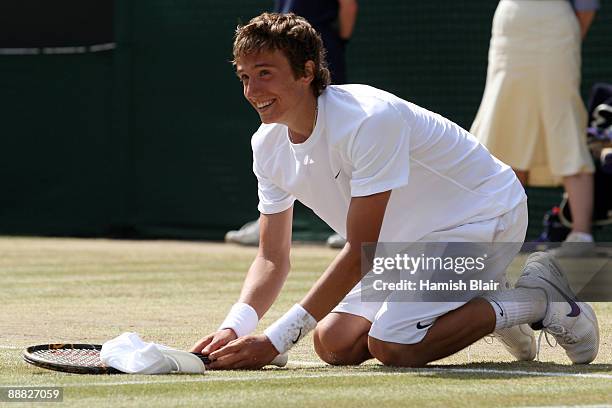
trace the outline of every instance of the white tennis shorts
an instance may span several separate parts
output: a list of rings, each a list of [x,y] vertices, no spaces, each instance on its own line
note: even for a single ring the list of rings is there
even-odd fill
[[[414,344],[422,340],[431,324],[439,317],[462,306],[467,301],[455,302],[409,302],[398,300],[405,296],[399,292],[392,292],[383,302],[362,302],[362,294],[361,283],[358,283],[332,312],[348,313],[362,317],[373,323],[369,332],[370,336],[383,341],[404,344]],[[463,225],[450,230],[434,232],[424,237],[421,242],[469,242],[502,243],[523,243],[527,227],[527,204],[523,202],[508,213],[492,219]],[[486,271],[487,281],[490,277],[494,277],[500,282],[505,282],[505,271],[520,249],[520,245],[500,245],[494,247],[500,252],[488,254],[490,260],[495,259]],[[470,292],[475,298],[479,295],[475,292]]]

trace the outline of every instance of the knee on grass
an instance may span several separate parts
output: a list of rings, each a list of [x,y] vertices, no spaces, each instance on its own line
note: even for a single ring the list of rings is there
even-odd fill
[[[368,337],[368,348],[371,355],[383,364],[387,366],[400,367],[423,367],[429,362],[426,355],[418,350],[418,344],[409,345],[387,342],[372,337]]]
[[[349,338],[339,329],[327,326],[317,326],[313,334],[314,347],[317,354],[322,360],[331,365],[357,365],[364,361],[363,352],[359,353],[356,349],[356,342],[359,339]]]

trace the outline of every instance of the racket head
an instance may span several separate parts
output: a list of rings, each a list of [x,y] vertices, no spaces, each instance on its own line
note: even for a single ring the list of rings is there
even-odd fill
[[[112,367],[105,366],[100,359],[100,351],[102,346],[98,344],[70,344],[56,343],[31,346],[26,349],[23,353],[23,357],[26,362],[35,366],[51,370],[79,374],[121,374],[124,373]]]
[[[100,359],[100,351],[103,345],[97,344],[56,343],[31,346],[26,349],[23,354],[23,358],[26,362],[35,366],[51,370],[79,374],[125,374],[122,371],[105,365]],[[192,353],[199,357],[206,365],[210,363],[208,357],[198,353]]]

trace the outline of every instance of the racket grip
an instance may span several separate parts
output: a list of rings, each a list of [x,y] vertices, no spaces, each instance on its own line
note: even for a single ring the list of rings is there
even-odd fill
[[[288,360],[288,355],[289,354],[285,353],[284,354],[280,354],[273,359],[270,363],[270,365],[273,365],[279,367],[283,367],[287,364]],[[200,353],[191,353],[193,354],[200,358],[205,365],[209,365],[211,361],[208,356],[203,355]]]
[[[284,354],[280,354],[273,359],[270,364],[279,367],[283,367],[287,364],[288,360],[288,354],[286,353],[282,353]]]
[[[201,359],[204,364],[206,365],[210,364],[211,361],[208,356],[206,356],[200,353],[195,352],[191,353],[197,356],[197,357]]]

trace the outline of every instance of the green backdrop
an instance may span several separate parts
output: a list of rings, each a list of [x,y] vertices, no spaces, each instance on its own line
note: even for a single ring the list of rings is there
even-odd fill
[[[226,229],[235,228],[257,216],[256,182],[251,170],[250,136],[259,124],[257,116],[242,99],[241,88],[230,65],[232,37],[236,24],[272,7],[272,1],[152,0],[145,2],[125,0],[115,2],[115,35],[118,46],[114,51],[77,55],[0,56],[0,78],[3,146],[1,156],[0,234],[155,238],[221,239]],[[381,87],[446,116],[468,128],[477,110],[484,86],[491,22],[496,2],[488,0],[450,0],[423,2],[361,0],[357,28],[348,49],[349,81]],[[585,97],[594,81],[612,82],[612,9],[604,5],[584,46],[583,93]],[[303,239],[323,238],[329,230],[305,208],[297,208],[296,236]],[[541,211],[559,200],[559,190],[544,190],[533,193],[530,237],[540,230]]]

